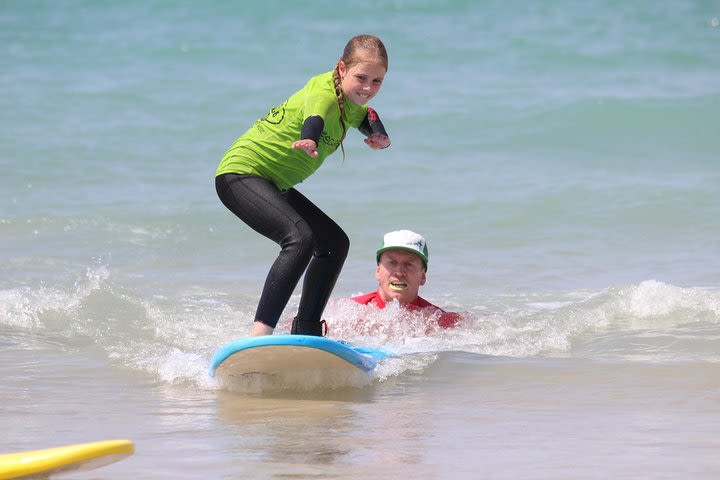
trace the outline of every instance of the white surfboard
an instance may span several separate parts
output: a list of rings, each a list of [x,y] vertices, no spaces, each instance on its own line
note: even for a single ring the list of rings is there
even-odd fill
[[[0,454],[0,480],[31,478],[36,479],[49,478],[56,474],[90,470],[101,467],[120,460],[134,453],[134,443],[129,440],[109,440],[104,441],[70,445],[40,450],[4,454]]]
[[[359,386],[367,385],[372,380],[371,373],[379,361],[391,354],[380,349],[364,348],[322,337],[299,335],[268,335],[241,339],[224,346],[216,353],[211,362],[211,374],[227,387],[238,390],[281,388],[305,388]]]

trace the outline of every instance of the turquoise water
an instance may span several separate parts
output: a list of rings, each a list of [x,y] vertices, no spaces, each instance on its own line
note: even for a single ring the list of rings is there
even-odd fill
[[[200,471],[219,478],[249,472],[266,477],[291,473],[352,477],[358,466],[378,461],[376,474],[411,473],[419,478],[466,477],[482,462],[499,468],[493,478],[543,477],[515,462],[504,445],[521,445],[526,459],[552,478],[716,477],[720,467],[714,455],[720,426],[706,417],[716,414],[720,357],[720,160],[720,3],[711,1],[613,2],[478,2],[369,1],[350,7],[314,0],[300,6],[278,0],[255,5],[235,3],[3,1],[0,10],[0,372],[11,381],[0,397],[6,451],[121,436],[137,439],[137,454],[106,471],[132,477],[198,442],[194,429],[208,433],[204,450],[196,455]],[[325,315],[338,338],[399,350],[407,358],[381,371],[370,388],[320,400],[307,393],[288,399],[260,399],[218,391],[206,371],[217,348],[248,333],[262,282],[277,249],[236,220],[216,198],[212,176],[224,151],[254,120],[302,86],[309,76],[331,69],[350,35],[375,32],[389,48],[390,70],[374,104],[393,139],[390,150],[367,150],[356,131],[345,140],[346,159],[337,154],[298,188],[343,226],[351,239],[351,252]],[[401,228],[420,231],[430,243],[430,271],[421,295],[446,309],[464,312],[468,323],[458,331],[426,336],[396,310],[370,315],[385,328],[371,339],[352,329],[358,313],[343,298],[374,289],[374,251],[384,232]],[[433,439],[461,439],[468,464],[462,468],[438,457]],[[343,448],[324,458],[300,455],[306,433]],[[428,414],[427,405],[437,405],[444,416],[409,424],[402,402]],[[169,461],[153,477],[195,478],[182,463]],[[237,456],[248,433],[260,435],[251,452]],[[325,430],[321,405],[329,406],[336,434]],[[375,447],[365,441],[389,424],[395,425]],[[64,399],[73,413],[61,419],[54,399]],[[283,330],[297,305],[299,289],[284,314]],[[125,399],[115,410],[108,407],[108,396]],[[536,427],[536,434],[523,436],[522,424]],[[489,450],[483,459],[472,456],[480,445]],[[156,413],[161,423],[137,422]],[[576,433],[590,424],[598,435]],[[544,456],[549,437],[556,453]],[[88,392],[76,401],[78,383]],[[53,382],[48,371],[69,381]]]

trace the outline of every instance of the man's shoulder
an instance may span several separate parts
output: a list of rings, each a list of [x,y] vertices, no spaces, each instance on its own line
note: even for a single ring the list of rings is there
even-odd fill
[[[440,315],[437,321],[440,327],[445,328],[452,328],[456,326],[460,323],[462,316],[455,312],[449,312],[429,302],[421,297],[418,298],[415,304],[418,308],[425,309],[430,309],[436,312],[440,312]]]
[[[372,303],[375,298],[377,297],[378,293],[379,292],[376,291],[353,297],[350,299],[360,304],[367,304]]]
[[[421,297],[419,295],[413,304],[413,305],[421,309],[432,308],[430,309],[438,310],[444,313],[444,310]]]

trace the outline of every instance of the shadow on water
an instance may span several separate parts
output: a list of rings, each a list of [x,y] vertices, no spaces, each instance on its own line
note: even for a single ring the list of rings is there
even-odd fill
[[[223,391],[217,393],[217,418],[233,433],[230,448],[234,457],[248,461],[259,461],[266,466],[273,465],[277,468],[294,464],[293,471],[299,466],[341,465],[349,460],[356,447],[345,437],[352,437],[362,426],[362,416],[357,409],[359,405],[373,403],[376,395],[375,387],[307,391],[289,390],[255,393],[251,394]]]

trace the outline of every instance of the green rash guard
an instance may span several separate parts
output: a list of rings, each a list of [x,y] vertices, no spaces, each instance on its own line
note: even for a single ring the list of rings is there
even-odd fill
[[[246,174],[256,175],[269,179],[281,190],[286,190],[303,181],[318,169],[326,158],[336,150],[340,144],[343,133],[340,121],[340,110],[336,96],[332,71],[311,78],[304,88],[294,94],[283,104],[274,108],[264,117],[256,121],[253,126],[234,142],[224,156],[216,172],[216,176],[227,173]],[[312,159],[303,149],[292,149],[291,144],[299,139],[304,120],[313,115],[318,115],[325,121],[318,148],[318,156]],[[367,114],[367,105],[358,106],[345,97],[345,127],[359,127]]]

